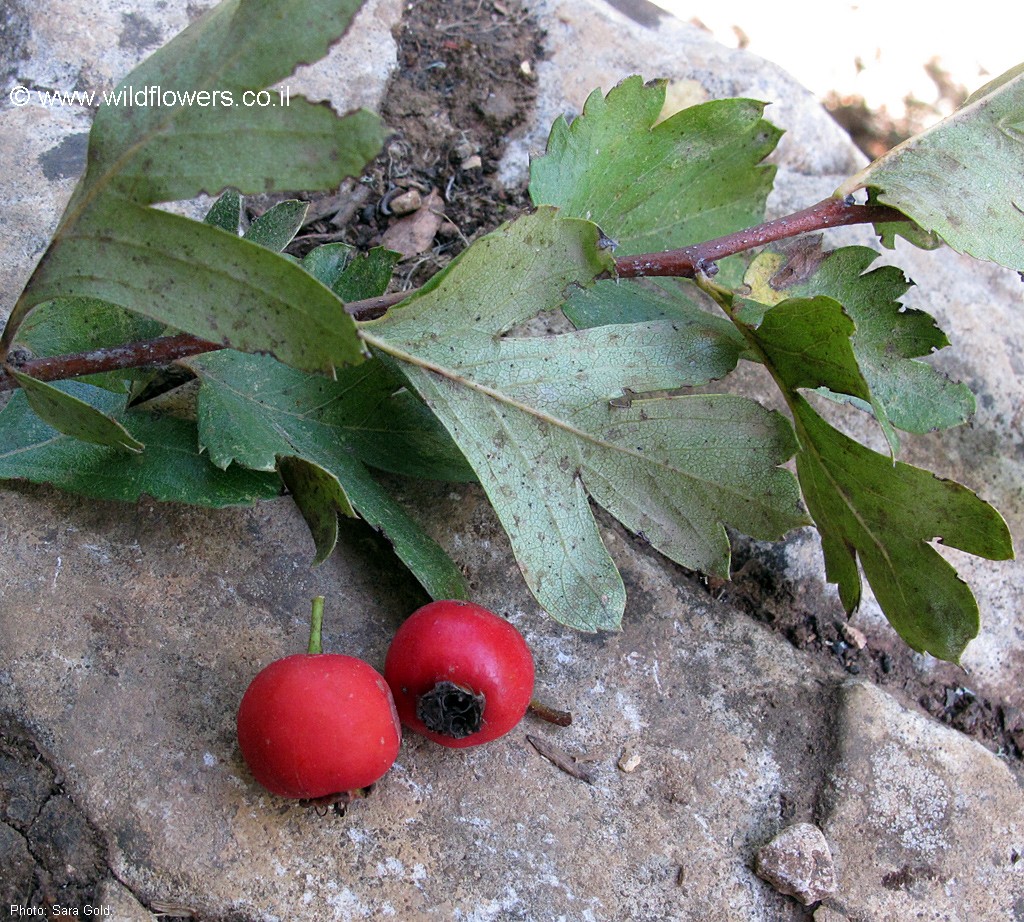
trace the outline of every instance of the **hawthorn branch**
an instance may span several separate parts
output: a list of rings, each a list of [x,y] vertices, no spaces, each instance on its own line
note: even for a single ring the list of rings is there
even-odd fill
[[[854,204],[842,199],[829,198],[799,212],[702,243],[670,251],[621,257],[615,259],[617,275],[623,278],[651,276],[693,277],[699,271],[707,271],[717,260],[800,234],[836,227],[865,223],[881,223],[908,220],[905,215],[887,206]],[[8,366],[40,381],[51,381],[135,367],[156,366],[223,348],[224,345],[183,333],[170,336],[87,352],[15,362],[10,356]],[[416,291],[404,291],[346,304],[344,310],[357,320],[371,320],[384,315],[390,307],[413,295]],[[17,388],[17,383],[5,367],[0,367],[0,392]]]
[[[184,333],[79,353],[19,361],[15,361],[13,355],[9,358],[8,366],[37,380],[46,382],[129,368],[165,365],[179,359],[223,348],[220,344],[201,339],[190,334]],[[14,389],[18,384],[5,368],[0,368],[0,391]]]
[[[0,392],[18,388],[17,382],[7,370],[7,366],[40,381],[47,382],[124,369],[149,366],[158,367],[177,360],[225,348],[224,344],[218,343],[185,333],[72,354],[17,361],[10,354],[6,367],[0,367]],[[368,320],[383,316],[390,307],[409,297],[412,291],[392,293],[346,304],[344,310],[358,320]]]
[[[905,215],[887,206],[854,204],[842,199],[829,198],[796,213],[702,243],[660,253],[620,257],[615,260],[618,277],[626,278],[664,276],[693,278],[698,269],[705,270],[717,260],[800,234],[836,227],[865,223],[882,223],[908,220]]]

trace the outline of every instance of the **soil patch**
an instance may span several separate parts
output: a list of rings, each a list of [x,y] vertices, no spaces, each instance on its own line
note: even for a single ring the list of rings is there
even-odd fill
[[[0,711],[0,869],[0,918],[11,918],[11,907],[54,906],[82,907],[91,904],[96,885],[108,873],[103,838],[64,791],[62,778],[41,753],[31,735],[12,715]]]
[[[893,632],[868,638],[850,624],[834,592],[810,594],[782,576],[785,570],[782,546],[742,539],[735,542],[732,581],[708,585],[710,591],[786,638],[793,646],[827,660],[849,674],[872,681],[912,709],[920,710],[978,741],[987,748],[1019,764],[1024,756],[1024,713],[978,694],[970,687],[969,676],[953,664],[940,664],[924,674],[915,664],[916,654]]]
[[[399,68],[390,81],[381,114],[390,135],[384,149],[357,182],[349,182],[335,194],[313,199],[307,225],[288,250],[298,257],[323,242],[342,241],[363,250],[382,245],[403,251],[394,287],[400,290],[419,286],[445,266],[473,240],[519,214],[530,203],[525,189],[507,191],[494,177],[508,137],[530,117],[536,95],[536,67],[543,54],[543,30],[518,0],[416,0],[408,4],[397,34]],[[268,204],[259,200],[253,210],[262,211]]]

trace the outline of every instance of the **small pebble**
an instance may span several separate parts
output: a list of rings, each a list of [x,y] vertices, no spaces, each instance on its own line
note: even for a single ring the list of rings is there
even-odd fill
[[[422,197],[419,191],[415,189],[411,189],[392,198],[389,203],[389,208],[392,213],[399,216],[409,214],[419,209],[422,203]]]
[[[462,138],[455,146],[453,152],[459,160],[463,160],[478,152],[478,147],[473,144],[468,138]]]
[[[864,633],[855,627],[847,623],[843,623],[841,628],[845,641],[858,650],[863,650],[867,643],[867,639]]]
[[[639,754],[629,746],[624,751],[617,764],[619,769],[625,773],[632,773],[638,768],[642,760]]]
[[[814,903],[835,892],[836,884],[834,863],[830,848],[821,830],[810,823],[797,823],[783,830],[757,852],[754,872],[780,892],[792,896],[805,906]]]

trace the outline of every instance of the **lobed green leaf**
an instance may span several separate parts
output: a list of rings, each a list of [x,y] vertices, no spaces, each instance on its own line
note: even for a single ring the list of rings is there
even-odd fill
[[[877,454],[830,427],[801,396],[792,400],[801,448],[797,454],[798,475],[809,510],[821,534],[827,577],[838,585],[841,600],[849,612],[860,603],[861,587],[858,560],[885,615],[903,639],[913,648],[956,663],[978,630],[979,614],[974,596],[952,566],[928,543],[937,541],[987,559],[1007,559],[1014,556],[1009,529],[996,511],[963,486]]]
[[[665,81],[644,84],[638,75],[624,80],[605,96],[598,89],[587,99],[582,114],[569,125],[563,117],[554,122],[545,155],[531,162],[530,196],[535,204],[557,205],[565,215],[592,220],[628,254],[676,248],[710,239],[760,221],[776,168],[760,163],[774,148],[782,132],[761,118],[765,104],[747,99],[716,100],[682,110],[658,123],[665,99]]]
[[[964,384],[951,381],[927,363],[916,360],[948,345],[948,341],[931,316],[922,311],[904,308],[899,300],[911,285],[897,267],[883,267],[867,271],[878,254],[867,247],[849,247],[823,252],[815,241],[788,248],[785,252],[766,250],[753,261],[745,279],[751,299],[763,305],[775,305],[787,298],[808,298],[818,295],[837,300],[856,326],[849,338],[858,368],[870,390],[871,398],[896,428],[917,434],[964,424],[974,412],[974,396]],[[751,322],[758,322],[747,306],[743,316]],[[834,391],[865,397],[836,387]]]
[[[858,401],[872,410],[895,456],[900,444],[885,411],[875,399],[860,369],[850,339],[855,330],[853,321],[838,302],[828,297],[820,296],[814,298],[785,300],[765,312],[754,336],[759,343],[763,359],[777,380],[788,390],[813,389],[838,398]]]
[[[199,438],[213,463],[223,468],[235,463],[257,470],[280,470],[314,535],[318,563],[329,555],[337,539],[337,515],[356,513],[387,536],[399,556],[434,598],[464,598],[468,591],[461,573],[444,552],[374,480],[365,464],[375,464],[406,475],[447,479],[472,479],[472,473],[431,414],[380,361],[370,361],[343,371],[337,381],[303,374],[271,359],[224,350],[188,361],[202,382],[198,400]]]
[[[709,572],[728,574],[729,545],[724,526],[729,523],[761,536],[775,535],[805,521],[793,476],[777,467],[796,447],[787,421],[742,398],[712,396],[649,401],[630,396],[705,381],[720,368],[718,356],[708,362],[707,342],[689,327],[669,321],[613,325],[541,338],[505,335],[514,325],[561,302],[569,286],[588,284],[609,265],[597,228],[592,223],[562,217],[552,209],[541,209],[478,240],[425,289],[383,319],[361,325],[361,335],[376,350],[391,357],[448,430],[473,467],[509,537],[526,581],[543,606],[559,621],[584,630],[615,629],[620,623],[625,600],[621,579],[604,546],[589,503],[593,498],[674,560]]]
[[[266,357],[224,350],[187,360],[202,382],[198,404],[202,444],[219,468],[237,462],[256,470],[275,470],[277,457],[292,455],[315,460],[327,469],[351,456],[376,467],[406,476],[457,481],[472,480],[472,473],[442,429],[418,399],[404,389],[404,382],[381,362],[371,361],[342,372],[336,381],[304,374]]]
[[[762,118],[764,104],[744,99],[718,100],[687,108],[658,123],[665,99],[665,81],[644,84],[637,76],[627,78],[605,96],[596,90],[587,100],[582,114],[570,124],[562,117],[553,126],[545,154],[531,163],[530,195],[535,204],[556,204],[565,215],[593,220],[616,245],[617,253],[631,254],[676,248],[712,239],[762,221],[775,170],[761,162],[774,149],[781,132]],[[637,280],[598,281],[593,288],[571,291],[563,309],[577,327],[650,319],[651,311],[718,329],[726,340],[736,336],[720,318],[708,319],[708,302],[692,283],[679,281],[654,283]],[[722,261],[719,281],[740,282],[742,259]]]

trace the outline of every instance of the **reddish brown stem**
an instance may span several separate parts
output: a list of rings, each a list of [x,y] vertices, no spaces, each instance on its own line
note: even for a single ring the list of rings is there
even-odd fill
[[[629,278],[651,276],[692,277],[699,267],[706,267],[720,259],[780,240],[808,232],[846,225],[908,220],[903,214],[886,206],[852,204],[842,199],[829,198],[794,214],[695,245],[665,252],[616,258],[616,267],[619,277]]]
[[[28,360],[20,363],[10,362],[14,369],[40,381],[51,381],[134,367],[158,366],[183,358],[222,348],[219,344],[207,341],[189,334],[178,334],[171,336],[126,344],[87,352]],[[18,385],[14,378],[0,367],[0,391],[15,389]]]
[[[41,381],[52,381],[129,368],[163,365],[180,359],[221,349],[223,345],[187,333],[78,353],[9,363],[15,370]],[[344,310],[358,320],[369,320],[382,316],[392,306],[407,298],[412,292],[394,293],[346,304]],[[0,392],[17,388],[17,382],[4,368],[0,367]]]
[[[415,294],[415,290],[409,290],[390,293],[368,299],[350,302],[345,304],[345,311],[351,315],[357,320],[362,321],[372,320],[384,315],[388,309]]]
[[[647,276],[693,277],[699,267],[707,268],[719,259],[800,234],[838,226],[908,220],[903,214],[886,206],[853,204],[843,199],[829,198],[802,211],[706,242],[675,250],[616,258],[616,269],[619,277],[628,278]],[[187,334],[178,335],[71,355],[28,360],[11,366],[37,380],[50,381],[127,368],[161,364],[219,349],[222,345]],[[344,305],[346,312],[361,321],[372,320],[385,314],[389,308],[415,293],[407,290]],[[16,380],[0,366],[0,392],[17,388]]]

